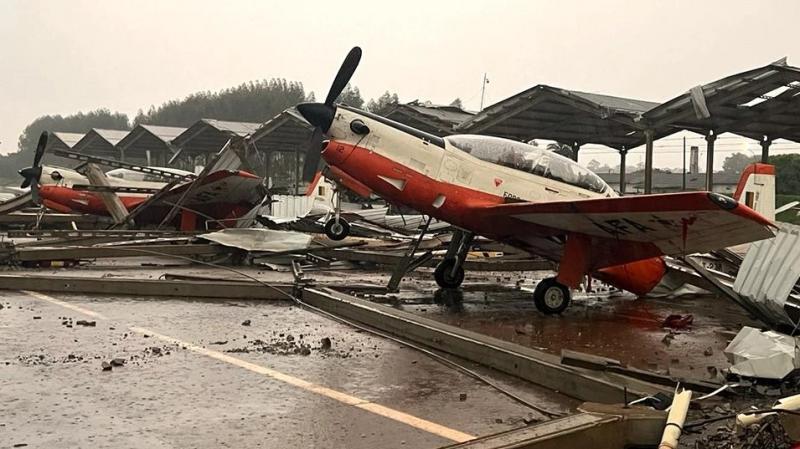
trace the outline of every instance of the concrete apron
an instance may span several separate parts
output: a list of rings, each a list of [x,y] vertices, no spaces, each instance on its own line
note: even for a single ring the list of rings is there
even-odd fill
[[[624,403],[635,398],[653,395],[659,392],[670,393],[666,388],[617,374],[592,371],[561,365],[559,357],[425,318],[411,313],[363,300],[331,290],[306,288],[302,291],[303,301],[328,312],[455,356],[504,372],[557,392],[583,401],[610,404]]]

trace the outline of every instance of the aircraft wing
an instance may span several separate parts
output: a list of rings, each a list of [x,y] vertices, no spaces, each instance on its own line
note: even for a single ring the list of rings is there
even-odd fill
[[[487,219],[506,217],[570,234],[578,234],[588,237],[599,246],[624,253],[626,247],[650,248],[650,253],[659,252],[663,255],[679,255],[707,251],[772,237],[774,224],[746,206],[730,198],[718,194],[705,192],[684,192],[679,193],[636,196],[616,197],[545,203],[513,203],[491,206],[481,211]]]

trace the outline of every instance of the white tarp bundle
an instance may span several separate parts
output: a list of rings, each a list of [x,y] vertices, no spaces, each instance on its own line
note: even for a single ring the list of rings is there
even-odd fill
[[[271,230],[262,228],[230,228],[215,232],[201,235],[197,237],[229,247],[239,248],[251,252],[285,252],[305,249],[310,245],[312,237],[308,234],[290,231]]]
[[[796,368],[800,368],[796,339],[787,335],[772,331],[763,332],[751,327],[743,327],[737,335],[723,351],[731,364],[731,372],[742,376],[772,379],[782,379]]]

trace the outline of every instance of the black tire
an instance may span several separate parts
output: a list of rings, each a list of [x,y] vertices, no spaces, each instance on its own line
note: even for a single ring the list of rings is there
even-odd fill
[[[455,264],[455,259],[445,259],[437,265],[434,273],[434,277],[438,286],[442,288],[458,288],[463,282],[465,275],[463,267],[458,267],[454,276],[452,273],[453,267]]]
[[[546,278],[539,282],[536,287],[534,293],[534,303],[538,310],[545,314],[560,314],[568,307],[571,300],[571,292],[567,287],[557,282],[555,278]]]
[[[337,241],[341,240],[348,236],[350,231],[350,226],[348,222],[341,217],[337,225],[335,218],[330,218],[326,223],[324,227],[324,231],[327,237],[332,240]]]

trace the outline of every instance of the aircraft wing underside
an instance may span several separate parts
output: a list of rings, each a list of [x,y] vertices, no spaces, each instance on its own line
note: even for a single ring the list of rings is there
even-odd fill
[[[590,264],[596,268],[659,255],[680,255],[707,251],[771,237],[773,224],[759,214],[727,197],[707,192],[686,192],[670,194],[604,198],[573,201],[541,203],[510,203],[482,208],[479,212],[484,218],[496,223],[509,223],[519,232],[532,223],[532,228],[556,230],[567,236],[573,235],[583,240],[587,248],[596,255]]]

